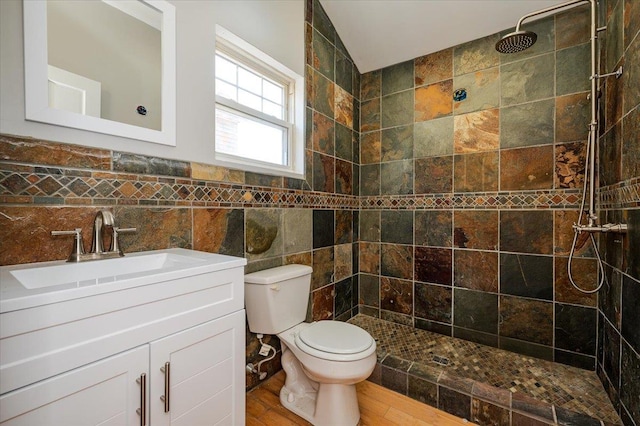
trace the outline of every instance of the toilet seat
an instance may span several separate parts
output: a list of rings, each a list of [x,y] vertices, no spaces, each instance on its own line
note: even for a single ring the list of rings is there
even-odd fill
[[[368,356],[375,351],[375,342],[368,332],[354,325],[338,321],[319,321],[309,325],[295,334],[295,343],[298,348],[309,355],[328,360],[341,361],[349,361],[362,359]]]

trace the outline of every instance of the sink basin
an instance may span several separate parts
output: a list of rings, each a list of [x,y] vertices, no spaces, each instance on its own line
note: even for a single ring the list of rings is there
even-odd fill
[[[136,286],[145,285],[197,275],[246,264],[246,259],[184,249],[167,249],[127,254],[125,257],[77,263],[68,263],[64,261],[47,262],[0,267],[0,313],[80,297],[85,297],[97,294]]]
[[[78,263],[69,263],[32,267],[28,269],[20,269],[8,272],[14,277],[27,289],[35,289],[73,283],[80,285],[98,284],[116,281],[124,278],[128,275],[149,272],[160,272],[160,270],[192,265],[202,261],[196,258],[170,253],[152,253],[139,256],[118,258]]]

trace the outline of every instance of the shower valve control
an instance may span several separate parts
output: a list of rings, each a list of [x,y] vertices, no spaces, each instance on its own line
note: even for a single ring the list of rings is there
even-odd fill
[[[612,223],[608,223],[601,226],[594,226],[574,224],[573,229],[578,232],[591,232],[589,233],[601,232],[626,233],[628,230],[628,224],[622,224],[618,223],[616,224]]]

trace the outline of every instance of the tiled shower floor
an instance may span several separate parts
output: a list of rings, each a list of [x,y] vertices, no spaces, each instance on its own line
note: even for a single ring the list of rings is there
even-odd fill
[[[611,424],[620,424],[619,419],[595,372],[588,371],[526,356],[390,322],[364,315],[357,315],[348,321],[366,330],[376,339],[379,360],[388,355],[435,368],[450,374],[488,384],[517,393],[522,393],[536,399],[571,411],[585,414]],[[433,359],[438,357],[446,359],[447,365],[442,365]]]

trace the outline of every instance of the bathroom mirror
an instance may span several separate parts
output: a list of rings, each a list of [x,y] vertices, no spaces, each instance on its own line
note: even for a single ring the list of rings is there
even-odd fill
[[[24,0],[25,116],[29,120],[168,145],[176,145],[176,38],[175,7],[164,0],[86,0],[81,2],[66,0]]]

